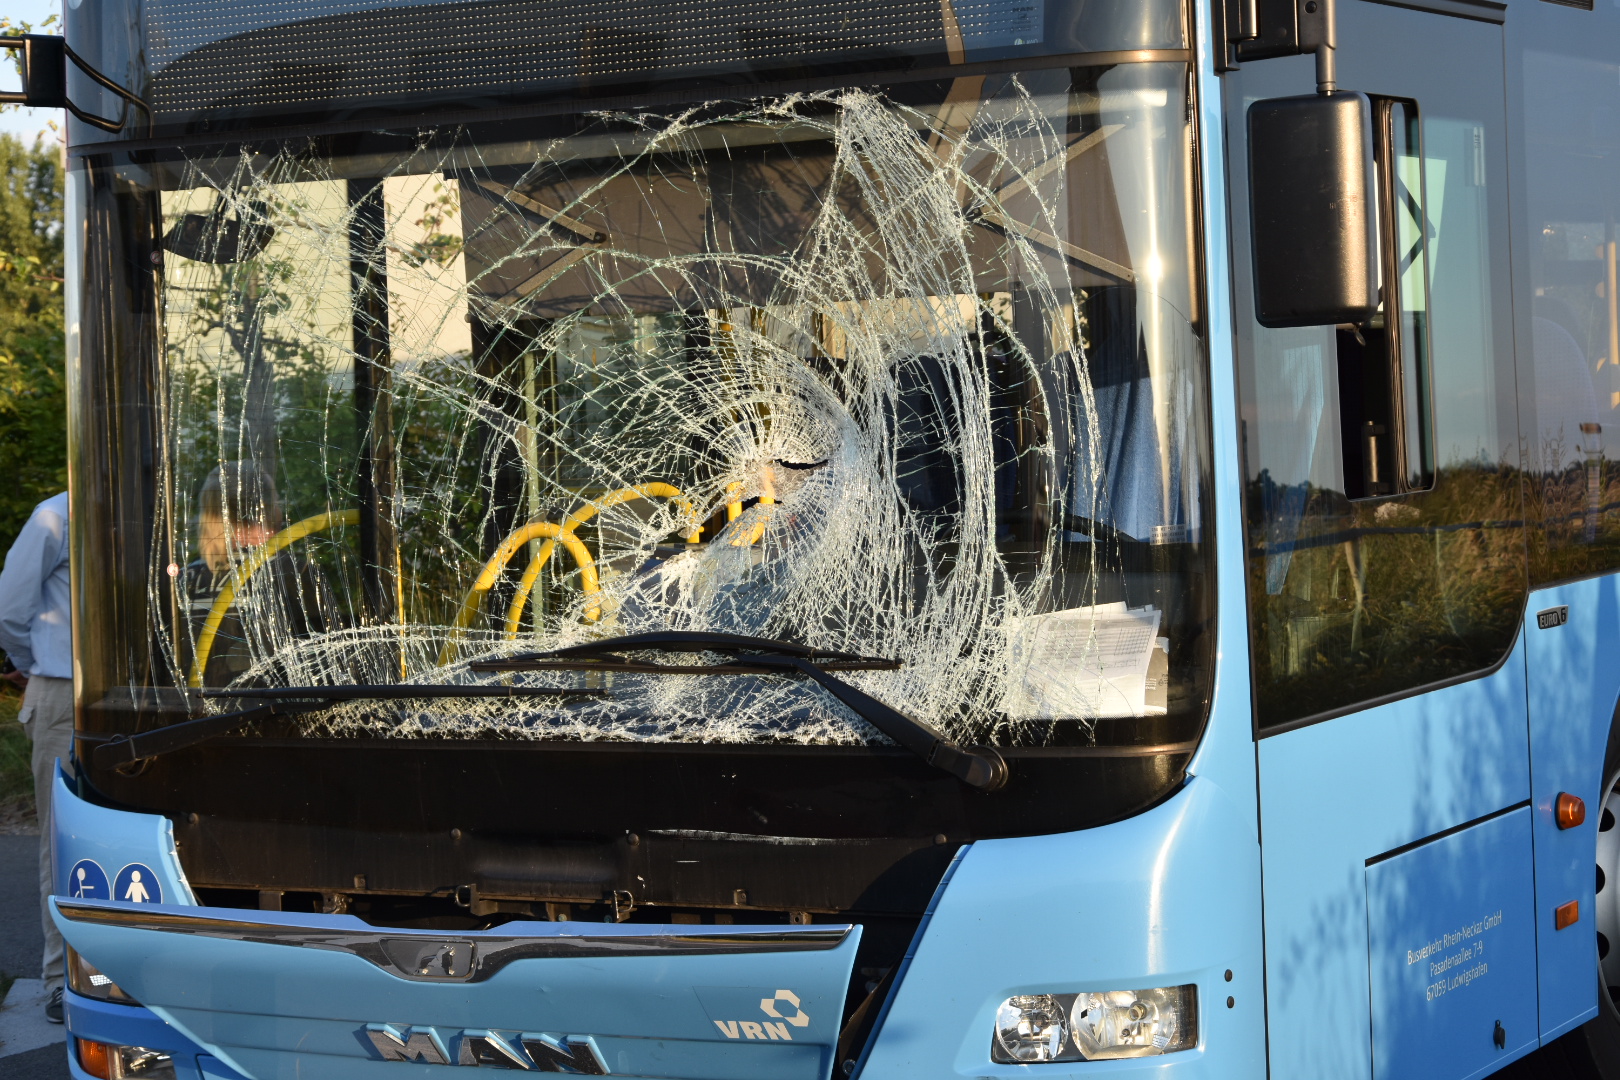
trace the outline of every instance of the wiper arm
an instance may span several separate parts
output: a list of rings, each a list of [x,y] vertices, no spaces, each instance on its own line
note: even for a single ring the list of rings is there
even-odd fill
[[[981,790],[992,791],[1004,785],[1009,774],[1003,757],[992,747],[960,748],[930,725],[893,708],[832,674],[836,670],[897,670],[901,665],[896,661],[814,648],[780,640],[719,633],[667,631],[617,637],[546,652],[469,664],[471,670],[483,672],[526,670],[600,670],[655,674],[793,674],[809,678],[882,733],[932,765]],[[670,652],[716,651],[737,653],[736,660],[715,665],[666,665],[628,660],[622,653],[635,650]]]
[[[746,658],[746,663],[775,672],[793,670],[813,680],[847,707],[897,743],[919,756],[928,764],[946,771],[971,786],[992,792],[1004,785],[1009,774],[1003,757],[992,747],[959,748],[932,726],[891,707],[831,673],[811,660],[793,657],[759,655]]]
[[[663,665],[627,660],[620,654],[630,650],[677,652],[702,651],[775,655],[801,658],[817,664],[825,670],[898,670],[898,661],[810,647],[783,640],[724,633],[684,631],[665,631],[615,637],[544,652],[518,654],[496,660],[469,663],[469,669],[480,673],[543,670],[582,670],[577,660],[591,661],[587,669],[647,673],[712,674],[758,673],[756,668],[739,669],[733,664],[711,665]]]
[[[94,756],[97,767],[112,768],[183,749],[234,732],[250,724],[278,716],[293,716],[325,709],[344,701],[450,698],[510,698],[602,695],[600,690],[547,687],[407,684],[375,686],[322,686],[203,691],[205,697],[269,699],[265,704],[227,713],[207,716],[145,732],[115,737],[95,748]]]

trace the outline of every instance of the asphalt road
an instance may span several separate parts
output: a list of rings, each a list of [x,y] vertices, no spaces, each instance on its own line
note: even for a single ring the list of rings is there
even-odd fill
[[[0,835],[0,970],[13,977],[39,978],[42,946],[38,907],[36,875],[38,836]]]
[[[42,945],[36,886],[36,836],[0,836],[0,969],[11,975],[37,979]],[[1596,1080],[1596,1076],[1582,1076],[1568,1053],[1571,1043],[1581,1037],[1577,1032],[1496,1074],[1504,1080]],[[0,1056],[0,1080],[68,1080],[69,1074],[61,1043],[9,1056]]]
[[[33,979],[40,978],[42,941],[37,884],[37,836],[0,835],[0,970],[11,976]],[[68,1080],[70,1075],[61,1042],[7,1056],[5,1047],[0,1047],[0,1080]]]

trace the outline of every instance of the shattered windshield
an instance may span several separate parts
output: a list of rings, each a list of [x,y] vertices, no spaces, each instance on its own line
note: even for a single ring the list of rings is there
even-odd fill
[[[762,636],[894,663],[838,676],[958,740],[1034,746],[1093,739],[1100,721],[1201,713],[1209,679],[1206,407],[1194,247],[1187,68],[1161,63],[982,76],[692,107],[436,131],[358,151],[313,138],[90,164],[94,211],[150,231],[150,453],[143,459],[144,539],[144,627],[91,649],[96,695],[412,682],[588,687],[601,693],[515,700],[479,698],[338,705],[306,729],[321,734],[814,743],[883,742],[878,733],[809,680],[774,675],[487,669],[489,662],[622,635],[674,630]],[[116,328],[140,293],[87,291]]]

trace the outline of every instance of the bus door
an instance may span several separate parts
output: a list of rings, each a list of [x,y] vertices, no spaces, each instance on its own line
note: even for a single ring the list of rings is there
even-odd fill
[[[1534,890],[1522,629],[1526,586],[1514,382],[1501,4],[1410,1],[1399,7],[1348,0],[1338,5],[1338,87],[1370,95],[1376,177],[1377,313],[1357,323],[1270,329],[1257,321],[1250,241],[1248,108],[1258,100],[1313,94],[1317,74],[1310,55],[1242,62],[1225,76],[1236,325],[1246,494],[1246,576],[1261,812],[1269,1053],[1273,1076],[1461,1078],[1491,1070],[1530,1050],[1561,1018],[1537,1014],[1536,937],[1554,929]]]

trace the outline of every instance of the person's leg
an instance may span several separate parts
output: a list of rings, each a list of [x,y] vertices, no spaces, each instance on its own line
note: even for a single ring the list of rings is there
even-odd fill
[[[73,697],[71,680],[34,676],[28,682],[23,709],[29,717],[26,727],[32,741],[32,766],[37,813],[40,830],[39,859],[39,885],[44,944],[42,977],[48,991],[59,991],[63,982],[63,942],[49,914],[45,899],[53,892],[54,864],[51,844],[52,832],[51,795],[53,789],[55,761],[59,758],[66,762],[70,754],[73,731]]]

